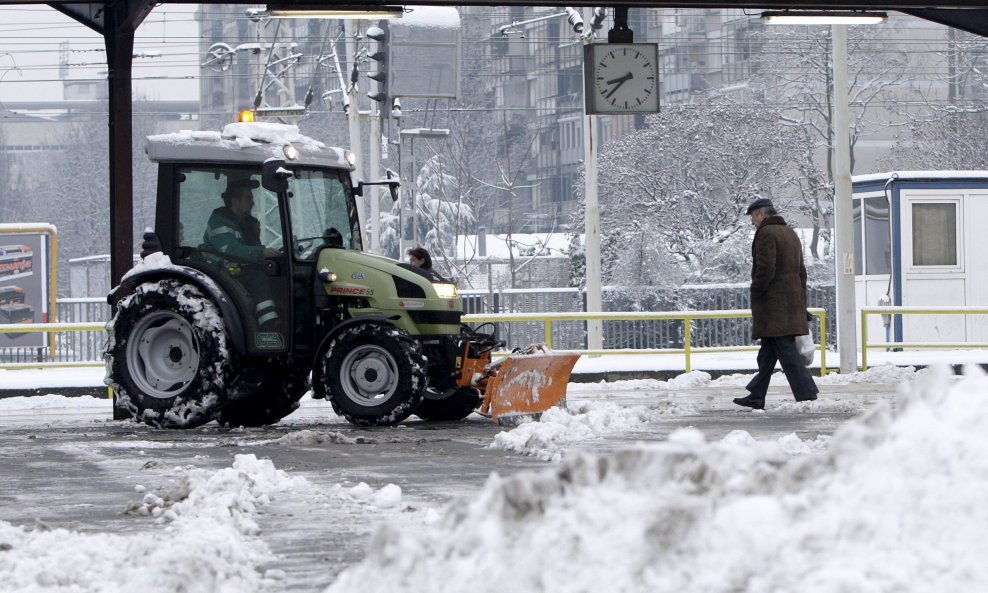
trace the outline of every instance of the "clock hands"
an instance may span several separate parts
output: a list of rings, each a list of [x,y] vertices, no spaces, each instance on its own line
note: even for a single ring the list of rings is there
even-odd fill
[[[614,88],[611,89],[609,93],[605,95],[604,99],[609,99],[625,82],[633,78],[633,73],[630,72],[621,77],[606,81],[607,85],[615,84]]]

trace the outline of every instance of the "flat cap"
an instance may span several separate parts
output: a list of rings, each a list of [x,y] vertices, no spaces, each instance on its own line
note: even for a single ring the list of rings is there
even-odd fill
[[[747,208],[746,215],[750,215],[754,211],[765,207],[774,208],[774,206],[771,200],[766,198],[760,198],[753,201]]]
[[[228,181],[227,186],[227,190],[244,188],[249,189],[256,189],[260,185],[258,180],[247,177],[231,177]]]

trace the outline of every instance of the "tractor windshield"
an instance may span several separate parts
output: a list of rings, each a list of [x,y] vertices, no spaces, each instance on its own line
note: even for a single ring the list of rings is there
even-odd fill
[[[298,168],[293,170],[294,176],[291,182],[291,198],[290,203],[293,249],[296,258],[303,260],[314,260],[323,246],[360,250],[361,244],[356,202],[351,185],[349,173],[343,170]]]

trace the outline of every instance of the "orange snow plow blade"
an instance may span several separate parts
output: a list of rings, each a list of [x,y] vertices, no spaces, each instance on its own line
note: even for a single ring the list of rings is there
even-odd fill
[[[507,356],[497,367],[494,375],[488,378],[483,388],[484,398],[480,410],[481,414],[490,415],[496,423],[503,417],[516,415],[539,414],[560,403],[565,400],[567,386],[572,370],[581,354],[548,352],[536,354],[518,354]]]

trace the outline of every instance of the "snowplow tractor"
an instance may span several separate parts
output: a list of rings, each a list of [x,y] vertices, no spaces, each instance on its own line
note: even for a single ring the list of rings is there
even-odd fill
[[[364,252],[356,199],[371,185],[387,186],[394,197],[398,180],[353,183],[353,155],[303,136],[294,125],[241,123],[227,125],[222,132],[184,132],[148,137],[147,154],[158,167],[155,229],[146,231],[140,261],[107,296],[115,312],[108,326],[107,381],[114,395],[114,418],[133,418],[161,428],[192,428],[213,420],[228,426],[259,426],[275,423],[295,410],[304,393],[329,400],[337,413],[358,426],[394,425],[414,414],[425,420],[459,420],[476,411],[498,418],[518,413],[537,414],[562,400],[576,355],[514,354],[501,363],[491,363],[491,352],[501,346],[493,334],[461,325],[462,311],[456,286],[435,275],[389,258]]]

